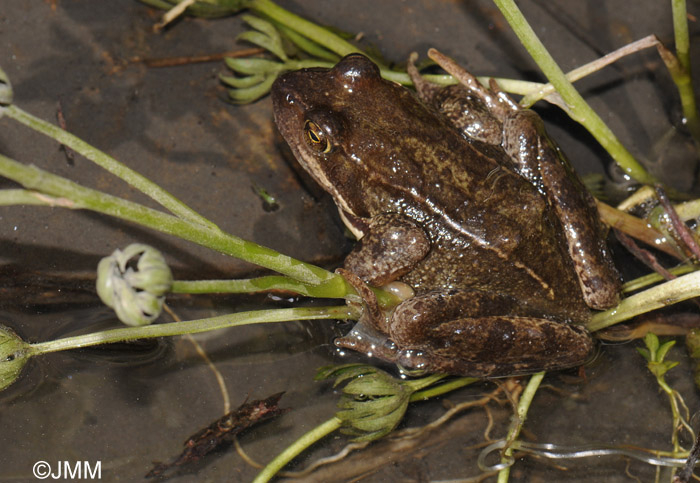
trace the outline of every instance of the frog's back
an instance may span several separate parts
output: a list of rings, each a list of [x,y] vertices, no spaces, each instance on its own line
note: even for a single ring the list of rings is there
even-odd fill
[[[333,196],[340,209],[357,220],[368,220],[385,213],[397,213],[413,220],[425,230],[431,243],[429,254],[402,278],[419,293],[449,289],[474,289],[507,294],[539,307],[554,317],[580,320],[586,312],[571,261],[566,255],[559,223],[536,188],[509,168],[510,161],[501,147],[468,140],[441,115],[421,102],[413,93],[398,85],[381,79],[375,66],[348,60],[347,65],[330,70],[310,70],[283,75],[275,86],[277,124],[302,163],[306,162],[303,152],[306,144],[297,138],[303,119],[318,119],[332,143],[321,157],[317,157],[305,167]],[[296,109],[297,114],[282,113],[282,107]]]
[[[401,190],[402,195],[386,193],[389,198],[399,200],[392,209],[415,220],[424,227],[431,242],[431,252],[402,279],[413,287],[417,293],[448,289],[474,289],[511,295],[555,317],[581,321],[587,314],[572,262],[567,255],[567,248],[561,232],[561,226],[544,198],[535,187],[508,168],[508,158],[500,147],[467,140],[460,135],[452,136],[449,125],[444,131],[445,139],[429,147],[423,146],[415,150],[412,158],[404,157],[411,173],[410,182],[403,185],[394,183],[393,189]],[[406,153],[411,151],[404,145],[400,151]]]

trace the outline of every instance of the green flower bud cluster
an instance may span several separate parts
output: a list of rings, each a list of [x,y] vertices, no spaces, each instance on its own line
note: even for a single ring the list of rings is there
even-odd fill
[[[0,67],[0,117],[2,117],[3,112],[3,108],[11,105],[13,101],[13,90],[9,78],[4,71]]]
[[[30,358],[28,352],[29,345],[22,341],[12,330],[7,327],[0,325],[0,391],[11,385],[18,377],[23,367]]]
[[[101,260],[98,266],[97,285],[97,291],[100,298],[106,305],[114,309],[117,316],[123,323],[133,326],[140,326],[149,324],[155,320],[161,313],[166,293],[170,291],[173,279],[172,274],[161,253],[153,248],[142,244],[132,244],[122,251],[117,249],[112,255]]]
[[[411,383],[398,379],[383,371],[372,366],[360,364],[322,367],[317,374],[316,379],[336,378],[334,386],[347,382],[343,390],[343,395],[338,405],[340,410],[335,416],[343,422],[342,432],[355,436],[355,441],[369,441],[380,438],[391,432],[402,419],[412,395],[416,389]]]

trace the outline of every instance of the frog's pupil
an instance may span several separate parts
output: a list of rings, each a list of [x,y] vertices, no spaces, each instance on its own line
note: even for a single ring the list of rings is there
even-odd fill
[[[322,145],[324,142],[324,137],[318,125],[311,121],[306,121],[304,128],[309,141],[312,146],[319,149],[323,152],[328,152],[330,145],[326,139],[324,147]]]

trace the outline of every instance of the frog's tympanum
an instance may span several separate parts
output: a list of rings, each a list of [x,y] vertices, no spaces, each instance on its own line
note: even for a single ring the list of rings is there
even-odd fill
[[[590,336],[582,326],[590,316],[589,308],[605,309],[618,301],[619,278],[603,240],[594,202],[558,148],[545,134],[540,118],[534,112],[520,109],[504,94],[482,86],[462,70],[463,85],[441,89],[420,79],[414,67],[409,68],[419,94],[381,78],[378,67],[362,54],[350,54],[331,69],[314,68],[287,73],[278,78],[272,89],[276,124],[302,166],[334,198],[344,222],[360,241],[346,259],[343,272],[358,284],[409,286],[410,296],[390,311],[379,311],[371,291],[359,289],[368,310],[348,335],[336,341],[337,346],[359,350],[410,369],[475,376],[493,377],[564,368],[584,364],[594,347]]]

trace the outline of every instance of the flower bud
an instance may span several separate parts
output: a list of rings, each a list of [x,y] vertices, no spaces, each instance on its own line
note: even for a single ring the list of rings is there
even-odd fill
[[[0,392],[11,385],[19,376],[23,367],[29,359],[28,350],[29,346],[16,335],[15,332],[7,327],[0,325]]]
[[[100,299],[108,306],[114,309],[117,316],[123,323],[133,326],[148,325],[161,314],[165,296],[172,286],[172,274],[162,255],[158,250],[143,244],[132,244],[122,251],[117,249],[111,256],[103,258],[98,265],[97,290]]]
[[[0,67],[0,117],[2,117],[4,108],[12,104],[13,100],[13,90],[9,78],[4,71]]]

